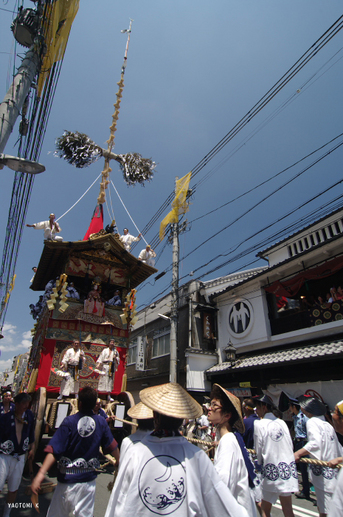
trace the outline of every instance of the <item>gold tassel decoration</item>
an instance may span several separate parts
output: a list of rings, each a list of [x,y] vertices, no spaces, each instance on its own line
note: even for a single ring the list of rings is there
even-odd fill
[[[122,381],[122,387],[121,391],[123,392],[127,390],[127,376],[126,372],[123,376]]]
[[[66,302],[67,298],[67,295],[66,297],[68,283],[66,281],[67,275],[63,274],[65,275],[61,275],[60,280],[61,281],[63,281],[62,288],[61,286],[60,303],[59,312],[63,313],[69,306]]]

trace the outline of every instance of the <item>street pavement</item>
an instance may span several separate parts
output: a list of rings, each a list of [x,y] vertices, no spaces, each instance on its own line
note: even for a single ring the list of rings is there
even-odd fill
[[[296,517],[319,517],[319,514],[317,508],[313,503],[316,500],[314,496],[311,501],[301,499],[297,499],[297,498],[293,496],[293,512]],[[281,507],[280,501],[277,501],[273,508],[272,513],[272,517],[284,517]]]

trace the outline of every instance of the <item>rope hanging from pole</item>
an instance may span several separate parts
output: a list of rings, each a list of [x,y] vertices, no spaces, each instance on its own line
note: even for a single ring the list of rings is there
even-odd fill
[[[111,179],[111,184],[115,191],[121,203],[129,217],[135,228],[139,233],[141,233],[138,227],[135,223],[128,210],[118,192],[112,180]],[[142,237],[143,241],[148,245],[148,243],[145,239],[143,235]]]
[[[70,212],[83,198],[93,186],[97,181],[100,177],[101,175],[100,173],[90,186],[74,204],[63,214],[57,219],[56,218],[56,222],[57,222]]]

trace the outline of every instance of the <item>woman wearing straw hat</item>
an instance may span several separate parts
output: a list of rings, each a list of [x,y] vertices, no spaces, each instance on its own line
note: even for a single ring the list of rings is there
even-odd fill
[[[211,401],[208,414],[208,418],[211,423],[215,425],[220,436],[219,444],[214,457],[214,464],[215,468],[223,482],[227,485],[239,504],[243,506],[247,509],[249,516],[253,517],[257,516],[256,508],[251,491],[249,487],[249,480],[247,467],[242,452],[242,447],[246,454],[246,461],[250,463],[252,476],[255,477],[253,473],[253,466],[244,445],[243,439],[240,434],[235,434],[234,429],[242,434],[244,431],[244,426],[239,399],[228,391],[217,384],[214,384],[210,395]]]
[[[326,412],[326,407],[318,398],[304,395],[298,398],[299,403],[302,411],[309,419],[306,423],[307,433],[308,440],[304,447],[295,452],[294,456],[296,461],[308,454],[313,458],[319,460],[328,461],[340,456],[342,456],[342,450],[333,427],[329,423],[325,421],[324,416]],[[316,493],[318,510],[321,517],[325,517],[327,514],[332,495],[336,486],[337,480],[338,470],[323,466],[310,465],[310,477]]]
[[[154,422],[153,411],[141,402],[130,408],[127,412],[128,416],[132,418],[137,420],[138,426],[135,432],[128,436],[123,439],[120,449],[121,460],[124,454],[131,445],[136,443],[142,441],[145,436],[153,431],[154,427]]]
[[[293,453],[293,445],[289,430],[286,423],[282,420],[276,417],[272,412],[274,406],[272,400],[265,395],[260,398],[256,399],[256,411],[261,420],[256,420],[254,427],[254,444],[258,462],[262,467],[262,501],[261,505],[262,517],[270,517],[271,509],[279,497],[281,504],[283,513],[285,517],[294,517],[291,494],[298,491],[298,475]]]
[[[110,498],[105,517],[129,517],[136,515],[145,517],[155,515],[175,515],[175,517],[250,517],[245,509],[237,503],[230,491],[220,479],[211,462],[203,450],[189,443],[178,431],[184,418],[198,418],[202,413],[201,407],[178,383],[169,383],[141,390],[140,397],[142,402],[153,410],[155,421],[155,431],[127,450],[121,464],[116,482]]]

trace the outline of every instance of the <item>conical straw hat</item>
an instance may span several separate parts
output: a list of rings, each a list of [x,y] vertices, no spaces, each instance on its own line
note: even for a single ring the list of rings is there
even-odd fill
[[[213,386],[220,388],[230,401],[234,407],[237,413],[238,417],[233,426],[239,433],[243,434],[245,430],[244,422],[243,420],[241,408],[241,404],[239,398],[234,395],[230,392],[218,384],[214,384]]]
[[[142,402],[153,410],[164,415],[176,418],[185,419],[183,418],[193,419],[201,416],[203,413],[201,406],[177,383],[168,383],[141,390],[139,395]]]
[[[127,413],[131,418],[141,420],[148,419],[152,419],[153,417],[153,412],[151,409],[141,402],[139,402],[139,403],[130,408],[127,412]]]

